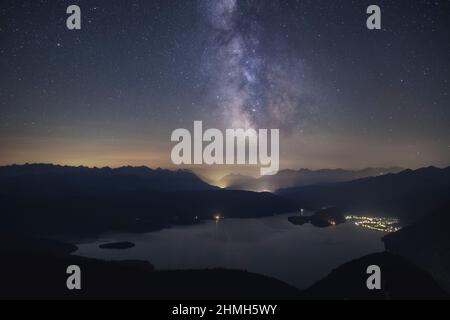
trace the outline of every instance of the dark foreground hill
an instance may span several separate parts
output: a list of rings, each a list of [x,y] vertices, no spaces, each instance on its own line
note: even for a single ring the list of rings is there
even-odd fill
[[[269,300],[334,299],[338,300],[357,299],[442,299],[449,298],[429,275],[400,257],[387,253],[374,254],[350,262],[336,269],[328,276],[305,291],[301,291],[287,284],[272,278],[243,271],[218,269],[207,270],[155,271],[150,263],[142,261],[128,261],[110,262],[69,255],[74,247],[52,241],[27,238],[20,240],[17,236],[11,237],[3,235],[2,241],[11,243],[8,249],[0,245],[0,275],[2,282],[0,289],[0,299],[143,299],[166,300],[253,300],[258,299]],[[382,291],[368,291],[366,287],[367,276],[365,270],[372,264],[379,265],[382,270]],[[66,270],[71,265],[79,266],[81,270],[81,291],[69,291],[66,286],[67,277]]]
[[[447,293],[439,287],[429,274],[399,256],[384,252],[369,255],[352,261],[341,266],[334,270],[325,278],[319,281],[304,292],[306,299],[349,300],[423,300],[448,299]],[[380,266],[381,272],[381,290],[368,290],[366,282],[369,276],[366,272],[368,267],[372,265]]]
[[[50,240],[7,234],[0,234],[0,276],[2,280],[0,288],[0,299],[158,299],[200,299],[298,299],[300,294],[299,290],[280,281],[264,276],[242,271],[218,269],[182,271],[155,271],[153,266],[149,262],[132,260],[116,262],[86,258],[70,255],[78,248],[73,245]],[[71,291],[67,289],[66,283],[68,276],[65,271],[72,265],[80,266],[82,291]]]
[[[431,212],[446,203],[450,197],[450,167],[443,169],[431,167],[415,170],[406,170],[396,174],[392,174],[376,177],[366,178],[348,182],[302,187],[281,189],[276,194],[289,198],[305,208],[318,209],[324,207],[337,207],[347,211],[380,213],[384,215],[390,215],[401,218],[406,223],[416,220],[426,213]]]
[[[449,230],[450,222],[450,204],[436,211],[432,214],[401,230],[395,233],[387,235],[383,239],[386,249],[409,259],[419,266],[426,270],[448,291],[450,291],[450,234]]]
[[[0,274],[3,280],[0,289],[0,299],[151,299],[155,300],[174,299],[204,300],[231,299],[298,299],[301,294],[298,290],[280,281],[259,275],[242,271],[225,270],[221,269],[189,271],[154,271],[152,266],[148,263],[135,261],[109,262],[72,256],[54,256],[42,254],[10,254],[2,255],[2,262],[0,266]],[[66,284],[67,277],[66,270],[69,265],[76,265],[80,267],[82,272],[82,291],[71,291],[67,289]]]

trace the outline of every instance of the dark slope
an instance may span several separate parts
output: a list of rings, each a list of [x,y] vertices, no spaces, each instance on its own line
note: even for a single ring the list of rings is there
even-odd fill
[[[395,233],[387,235],[383,239],[386,249],[409,259],[429,272],[446,290],[450,291],[450,234],[449,230],[450,224],[450,204],[436,211],[432,214],[401,230]]]
[[[306,299],[349,300],[417,300],[448,299],[449,297],[426,272],[401,257],[386,252],[373,254],[354,260],[343,265],[334,270],[325,278],[319,281],[304,292]],[[376,265],[380,267],[381,272],[382,290],[368,290],[366,283],[369,276],[366,274],[367,266]]]
[[[7,233],[0,233],[0,254],[13,253],[26,253],[56,255],[68,255],[74,252],[78,249],[75,245],[59,241],[32,237],[24,235]],[[4,262],[1,259],[0,262]]]
[[[286,299],[333,299],[338,300],[359,299],[443,299],[448,297],[428,274],[402,258],[388,253],[373,254],[347,263],[339,267],[328,276],[303,292],[276,279],[243,271],[219,269],[205,270],[156,271],[149,262],[132,260],[110,262],[68,255],[69,246],[49,240],[40,240],[11,238],[4,235],[2,241],[19,243],[8,248],[0,247],[0,274],[2,281],[0,288],[0,299],[144,299],[167,300],[245,300],[265,299],[273,300]],[[372,264],[380,265],[382,272],[382,291],[369,291],[366,287],[367,276],[365,270]],[[73,265],[79,266],[81,270],[81,291],[70,291],[66,289],[67,267]]]
[[[415,220],[424,214],[438,208],[450,198],[450,168],[442,169],[430,167],[413,171],[407,170],[398,173],[378,177],[366,178],[348,182],[293,188],[281,189],[276,193],[295,201],[298,205],[315,209],[325,206],[332,206],[352,211],[363,210],[369,210],[400,217],[406,222]]]
[[[186,300],[201,299],[295,299],[300,295],[299,290],[277,280],[268,277],[241,271],[225,270],[221,269],[189,271],[155,271],[153,266],[149,262],[132,260],[112,262],[69,255],[76,250],[76,246],[56,241],[6,234],[0,234],[0,276],[2,280],[0,287],[0,299],[182,299]],[[80,266],[82,291],[69,291],[66,286],[67,277],[66,270],[71,265]]]
[[[0,299],[154,299],[158,300],[167,299],[201,300],[222,299],[295,299],[300,297],[300,291],[280,281],[268,277],[240,271],[225,270],[179,271],[154,271],[152,266],[148,263],[135,261],[109,262],[72,256],[54,256],[42,254],[10,254],[2,254],[2,262],[0,266],[0,274],[2,278],[2,284],[0,288]],[[69,265],[76,265],[80,267],[82,272],[82,291],[69,291],[66,287],[67,274],[66,270]]]

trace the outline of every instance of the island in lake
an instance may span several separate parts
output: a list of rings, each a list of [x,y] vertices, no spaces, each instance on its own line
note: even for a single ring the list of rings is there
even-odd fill
[[[314,215],[308,216],[294,216],[287,218],[291,223],[295,225],[303,225],[307,223],[311,223],[315,227],[323,228],[338,225],[347,222],[343,211],[338,208],[332,208],[327,208],[316,211]]]

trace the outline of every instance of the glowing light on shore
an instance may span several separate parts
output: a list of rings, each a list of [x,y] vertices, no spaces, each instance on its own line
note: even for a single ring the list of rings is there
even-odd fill
[[[401,228],[399,224],[400,220],[396,218],[380,217],[353,216],[346,216],[346,220],[353,222],[357,226],[373,230],[389,233],[395,232],[400,230]]]

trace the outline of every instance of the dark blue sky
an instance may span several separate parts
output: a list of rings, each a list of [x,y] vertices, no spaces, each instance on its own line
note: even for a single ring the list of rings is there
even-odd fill
[[[351,1],[347,0],[283,1],[224,0],[152,1],[2,1],[0,19],[0,163],[47,162],[82,165],[112,166],[127,165],[170,166],[171,132],[178,127],[192,128],[193,120],[203,120],[205,126],[223,128],[242,126],[261,128],[279,128],[281,132],[281,166],[295,168],[391,166],[413,167],[450,164],[450,59],[450,1]],[[82,9],[82,31],[69,31],[66,27],[66,7],[77,3]],[[366,7],[377,3],[382,9],[382,31],[369,31],[366,27]]]

